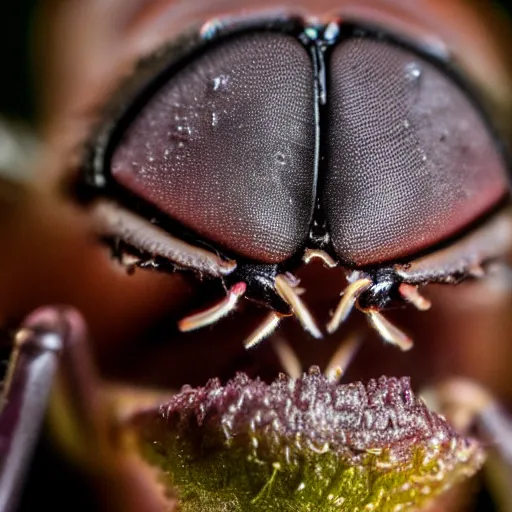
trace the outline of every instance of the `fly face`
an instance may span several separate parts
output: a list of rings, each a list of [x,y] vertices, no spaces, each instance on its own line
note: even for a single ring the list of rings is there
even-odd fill
[[[380,372],[411,375],[414,388],[433,385],[436,379],[462,373],[487,383],[507,349],[503,329],[508,293],[497,290],[511,242],[507,159],[493,122],[500,117],[480,88],[495,71],[491,57],[477,60],[484,42],[464,37],[433,4],[421,12],[390,2],[303,2],[280,8],[251,3],[129,3],[112,1],[110,14],[92,0],[82,13],[96,12],[83,36],[88,42],[95,26],[95,45],[85,45],[95,58],[70,50],[77,77],[64,83],[53,117],[56,137],[49,137],[50,159],[57,172],[65,167],[58,155],[66,134],[87,148],[66,182],[66,192],[46,210],[62,225],[61,211],[73,218],[73,235],[85,226],[90,238],[62,252],[59,279],[49,280],[64,289],[67,275],[82,284],[49,296],[53,302],[79,304],[92,331],[95,368],[84,344],[84,326],[77,312],[57,307],[37,316],[54,327],[64,346],[56,405],[57,433],[64,446],[89,466],[120,510],[174,510],[178,494],[182,510],[333,510],[425,510],[436,496],[435,510],[459,510],[465,506],[458,495],[444,492],[476,472],[483,462],[482,446],[469,436],[475,423],[486,428],[484,441],[494,443],[493,427],[507,425],[506,413],[495,414],[493,399],[480,389],[477,401],[473,383],[453,382],[424,394],[450,421],[428,409],[407,378],[370,379]],[[96,117],[98,104],[108,104],[107,114],[89,130],[65,128],[70,118]],[[162,498],[153,469],[140,461],[140,453],[163,472],[168,493]],[[386,341],[410,352],[403,354],[381,342],[361,343],[373,334],[367,323]],[[139,56],[145,56],[116,94],[119,78]],[[125,488],[119,495],[108,488],[121,480]],[[478,87],[466,78],[466,71],[476,71]],[[365,383],[339,384],[341,378]],[[74,33],[70,46],[82,39]]]
[[[342,266],[348,285],[326,329],[333,334],[355,306],[362,311],[384,339],[407,351],[413,342],[379,312],[386,307],[407,301],[422,311],[430,306],[417,289],[432,282],[453,284],[485,274],[486,265],[506,254],[512,240],[506,205],[509,193],[506,158],[501,144],[473,93],[452,65],[383,31],[336,20],[321,26],[300,18],[256,19],[208,23],[145,64],[144,80],[152,79],[140,92],[140,85],[127,85],[136,95],[98,133],[80,179],[83,194],[96,199],[93,210],[99,232],[114,246],[117,257],[128,266],[191,270],[200,278],[211,277],[221,280],[227,296],[211,308],[183,319],[178,325],[183,332],[210,325],[234,309],[242,295],[273,310],[245,342],[251,348],[271,334],[283,317],[294,314],[310,334],[319,339],[323,334],[300,296],[299,281],[292,272],[317,257],[328,267]]]

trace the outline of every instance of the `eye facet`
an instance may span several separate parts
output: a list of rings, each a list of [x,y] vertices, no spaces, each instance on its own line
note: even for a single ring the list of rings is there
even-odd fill
[[[436,244],[464,229],[499,202],[508,189],[505,165],[489,130],[478,111],[458,85],[430,63],[411,52],[385,42],[366,39],[350,39],[335,48],[331,57],[331,69],[326,148],[328,156],[323,199],[334,249],[343,262],[359,266],[371,265],[409,256]]]
[[[305,243],[313,210],[316,184],[315,157],[316,134],[313,65],[306,49],[290,36],[274,33],[253,33],[232,38],[205,53],[173,76],[147,103],[128,127],[111,160],[112,175],[117,182],[156,206],[166,214],[202,236],[234,252],[265,263],[281,262],[292,255]]]

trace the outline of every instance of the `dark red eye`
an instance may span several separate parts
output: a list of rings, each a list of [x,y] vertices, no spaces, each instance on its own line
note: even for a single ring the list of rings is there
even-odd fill
[[[145,93],[149,99],[135,104],[118,127],[108,153],[105,171],[116,183],[219,250],[260,263],[283,263],[307,248],[327,250],[341,265],[368,267],[415,256],[464,231],[498,207],[509,191],[506,164],[483,112],[465,85],[445,68],[410,49],[372,33],[362,36],[347,26],[323,41],[320,30],[288,33],[259,30],[224,34],[172,66]],[[184,236],[183,230],[171,233],[177,238]],[[320,216],[313,218],[316,205]]]
[[[505,165],[479,112],[460,88],[436,67],[413,53],[387,43],[365,39],[353,39],[342,43],[334,49],[330,62],[331,70],[326,148],[328,153],[323,199],[334,249],[343,262],[361,266],[374,264],[414,254],[458,232],[491,208],[506,194],[508,189]]]
[[[239,254],[267,263],[280,262],[292,256],[304,243],[308,233],[315,198],[315,133],[313,65],[306,49],[291,36],[274,33],[255,33],[235,37],[208,51],[175,74],[150,100],[128,128],[112,157],[111,166],[114,179],[197,233]]]

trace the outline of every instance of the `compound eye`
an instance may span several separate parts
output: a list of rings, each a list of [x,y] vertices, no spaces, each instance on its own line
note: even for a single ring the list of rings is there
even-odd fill
[[[461,232],[503,199],[508,190],[506,167],[495,142],[479,111],[461,88],[440,69],[411,52],[388,43],[363,39],[353,39],[341,44],[332,52],[330,85],[329,130],[327,141],[328,163],[323,200],[334,247],[342,262],[358,266],[371,265],[410,256]]]
[[[314,82],[311,59],[303,46],[289,35],[261,32],[234,37],[205,52],[172,76],[149,100],[127,128],[111,158],[111,175],[120,184],[157,207],[163,212],[205,238],[241,255],[266,263],[280,262],[291,256],[305,241],[314,204],[315,158]]]

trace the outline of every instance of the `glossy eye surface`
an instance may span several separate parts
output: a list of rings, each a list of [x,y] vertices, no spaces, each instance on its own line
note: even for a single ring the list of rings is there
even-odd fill
[[[384,42],[365,39],[353,39],[342,43],[334,49],[330,62],[331,68],[326,148],[328,152],[323,199],[334,249],[344,263],[364,266],[411,255],[437,243],[463,229],[495,205],[507,193],[507,178],[504,164],[490,132],[477,109],[458,86],[433,65],[409,51]]]
[[[254,33],[231,38],[192,61],[170,78],[142,109],[128,127],[112,158],[111,168],[114,179],[187,227],[228,249],[253,259],[268,263],[282,261],[293,255],[304,243],[308,233],[315,198],[315,133],[313,65],[306,49],[291,36],[274,33]]]
[[[320,48],[317,41],[282,32],[253,29],[225,36],[170,67],[143,93],[146,99],[127,112],[107,163],[113,181],[214,247],[265,264],[283,263],[304,250],[330,241],[330,253],[346,266],[367,267],[413,257],[463,232],[499,206],[509,191],[505,160],[482,110],[461,80],[448,69],[402,45],[371,34],[362,36],[350,31]],[[326,219],[326,232],[315,239],[309,236],[317,203]]]

